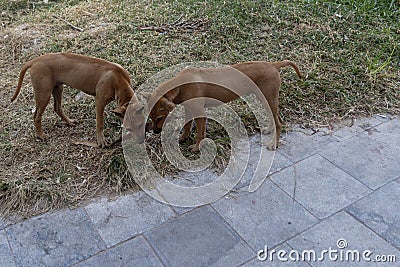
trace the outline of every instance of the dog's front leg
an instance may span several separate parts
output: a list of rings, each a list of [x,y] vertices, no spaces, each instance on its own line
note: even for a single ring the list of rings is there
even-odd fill
[[[186,122],[183,128],[183,130],[179,138],[179,142],[183,142],[189,137],[192,125],[192,122],[193,118],[191,112],[185,106],[185,122]]]
[[[54,110],[60,117],[63,120],[70,126],[77,124],[77,121],[69,118],[65,114],[62,107],[62,99],[63,85],[61,84],[57,84],[59,85],[56,85],[52,92],[52,93],[54,100]]]
[[[103,131],[104,127],[104,110],[105,106],[111,101],[107,101],[96,96],[96,101],[95,99],[96,105],[96,129],[97,139],[97,143],[99,147],[103,148],[107,146],[107,143],[105,139]]]
[[[200,149],[200,142],[205,138],[206,124],[206,118],[204,117],[199,117],[195,119],[196,125],[196,134],[197,132],[196,140],[196,144],[193,146],[192,151],[193,152],[198,152]]]

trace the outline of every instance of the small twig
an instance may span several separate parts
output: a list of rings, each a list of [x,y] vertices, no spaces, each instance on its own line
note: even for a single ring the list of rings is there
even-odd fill
[[[85,30],[72,24],[66,20],[62,18],[58,17],[54,15],[52,15],[52,17],[62,21],[72,28],[72,29],[82,32]]]
[[[82,12],[86,14],[87,15],[91,16],[95,16],[95,14],[84,10]]]
[[[183,16],[182,14],[176,21],[171,24],[171,25],[175,25],[182,20]]]
[[[78,145],[82,145],[95,148],[99,148],[98,144],[96,142],[84,141],[72,141],[73,144]],[[112,143],[108,144],[107,145],[105,148],[110,148],[122,142],[122,137],[118,138],[118,139],[113,141]]]

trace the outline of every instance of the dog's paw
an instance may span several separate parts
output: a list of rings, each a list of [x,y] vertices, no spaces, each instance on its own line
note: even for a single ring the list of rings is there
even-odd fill
[[[101,148],[108,148],[109,146],[110,145],[106,142],[101,142],[103,143],[98,143],[98,147]]]
[[[41,134],[37,134],[36,139],[42,141],[47,141],[48,138],[46,134],[42,133]]]
[[[267,149],[272,151],[276,150],[278,146],[276,142],[274,140],[270,140],[272,141],[267,145]]]
[[[108,147],[108,143],[106,141],[104,136],[98,136],[97,141],[98,147],[103,148],[104,148]]]
[[[66,123],[70,126],[74,126],[78,125],[78,120],[74,119],[70,119],[69,122]]]
[[[181,144],[186,142],[187,138],[181,137],[179,137],[179,143]]]
[[[196,153],[200,151],[200,145],[199,144],[195,144],[191,146],[191,152]]]
[[[268,135],[272,133],[272,127],[268,126],[269,127],[265,127],[261,129],[261,133],[264,135]]]
[[[185,133],[181,133],[179,136],[179,143],[183,143],[189,138],[189,134]]]

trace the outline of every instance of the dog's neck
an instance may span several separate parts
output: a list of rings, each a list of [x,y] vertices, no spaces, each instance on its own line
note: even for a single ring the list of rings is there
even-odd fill
[[[170,101],[175,104],[180,104],[181,102],[178,96],[179,94],[179,88],[175,88],[167,92],[164,96],[165,97]]]
[[[127,106],[131,100],[132,98],[136,98],[132,100],[136,100],[137,103],[138,101],[135,95],[133,90],[129,85],[129,90],[116,90],[115,95],[115,99],[117,103],[118,106]]]

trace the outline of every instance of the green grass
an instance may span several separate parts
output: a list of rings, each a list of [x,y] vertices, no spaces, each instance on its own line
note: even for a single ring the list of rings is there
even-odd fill
[[[73,101],[77,90],[65,90],[64,104],[67,114],[74,114],[82,123],[76,130],[56,125],[53,117],[47,118],[47,129],[52,129],[53,141],[48,144],[32,143],[32,93],[27,89],[23,90],[16,105],[10,107],[6,105],[13,89],[22,63],[40,54],[65,51],[91,55],[119,63],[130,72],[134,88],[138,87],[157,72],[175,64],[194,61],[217,61],[224,64],[256,60],[276,61],[290,59],[298,64],[305,79],[299,80],[290,68],[282,70],[282,86],[280,94],[280,110],[285,129],[297,124],[314,127],[327,125],[334,121],[387,112],[400,114],[400,8],[397,0],[334,0],[208,1],[119,1],[115,0],[51,1],[47,4],[42,1],[13,0],[9,1],[0,0],[0,58],[3,89],[0,93],[2,99],[0,121],[0,148],[3,153],[0,166],[5,171],[0,176],[0,200],[4,213],[16,211],[28,215],[67,205],[75,205],[99,192],[107,193],[121,193],[136,186],[126,167],[121,148],[100,151],[70,146],[70,139],[94,138],[94,105],[91,99],[80,102]],[[217,168],[230,154],[223,155],[230,147],[221,125],[209,122],[209,137],[214,138],[221,156]],[[139,29],[145,26],[168,26],[180,18],[188,23],[202,26],[192,31],[177,27],[162,32]],[[255,132],[254,117],[239,100],[232,105],[244,122],[249,133]],[[121,133],[117,120],[108,112],[106,123],[106,134],[114,139]],[[187,151],[195,137],[194,132],[190,141],[181,146],[184,156],[197,158]],[[52,15],[65,19],[85,31],[79,33]],[[25,156],[33,153],[37,156],[32,162]],[[46,167],[50,173],[39,173]],[[160,168],[170,168],[161,164]],[[79,170],[77,165],[86,169]]]
[[[83,33],[72,40],[51,40],[47,51],[73,51],[94,55],[118,62],[132,72],[137,87],[152,74],[167,67],[184,61],[215,60],[227,64],[243,61],[292,59],[300,65],[307,78],[303,84],[299,83],[294,84],[292,90],[288,90],[287,85],[292,80],[290,76],[287,84],[284,77],[282,104],[284,117],[291,120],[300,115],[293,113],[310,100],[324,99],[329,102],[326,111],[321,113],[321,105],[309,106],[297,122],[306,122],[308,117],[321,124],[342,116],[351,108],[367,98],[371,98],[370,102],[378,101],[387,96],[391,99],[396,99],[397,92],[387,88],[386,83],[394,85],[399,63],[399,7],[395,1],[268,1],[264,3],[252,1],[211,1],[206,3],[197,1],[153,1],[153,6],[143,12],[145,4],[131,4],[125,1],[114,1],[101,13],[117,28],[106,32],[101,39]],[[182,14],[186,19],[207,21],[203,30],[189,33],[179,31],[162,34],[151,31],[140,31],[139,26],[167,24],[177,20]],[[366,115],[379,111],[376,105],[363,105],[358,109],[360,114]],[[82,18],[77,25],[84,26],[85,22]],[[58,13],[57,5],[52,12]],[[393,107],[397,103],[390,103]]]

